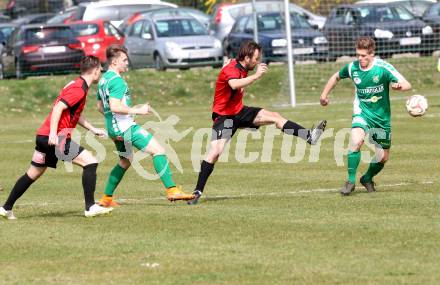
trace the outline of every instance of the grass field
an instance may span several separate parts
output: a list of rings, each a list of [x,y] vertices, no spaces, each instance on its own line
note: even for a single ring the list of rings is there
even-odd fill
[[[336,166],[333,136],[322,141],[319,162],[308,162],[310,148],[306,149],[305,158],[297,163],[284,163],[281,158],[282,135],[275,136],[271,162],[261,162],[262,139],[249,139],[246,152],[260,152],[257,163],[239,164],[235,158],[236,138],[232,141],[229,163],[218,163],[206,189],[206,194],[198,205],[190,207],[183,203],[168,203],[160,182],[144,180],[131,168],[115,193],[123,204],[107,217],[89,219],[83,218],[83,200],[81,184],[81,170],[75,166],[71,174],[59,162],[57,170],[49,170],[18,202],[14,210],[18,220],[11,223],[0,219],[0,284],[303,284],[440,284],[440,246],[440,191],[438,142],[439,138],[440,99],[437,95],[440,83],[434,64],[429,59],[416,59],[397,68],[414,84],[415,92],[428,96],[430,108],[423,118],[411,118],[404,110],[405,99],[410,93],[392,93],[393,123],[393,143],[391,160],[376,180],[379,192],[367,195],[359,186],[354,196],[342,197],[336,192],[346,178],[346,166]],[[184,173],[175,172],[175,178],[189,193],[197,180],[190,154],[196,129],[210,127],[210,107],[217,70],[199,69],[185,72],[158,73],[150,70],[130,72],[128,78],[136,103],[151,102],[163,119],[173,114],[179,115],[178,131],[194,128],[181,142],[171,144],[178,154]],[[0,109],[2,121],[0,128],[0,183],[4,189],[0,194],[1,204],[5,200],[17,178],[27,169],[34,147],[34,133],[44,118],[59,90],[73,75],[0,81]],[[288,102],[285,92],[285,70],[283,66],[273,66],[267,77],[248,90],[247,104],[267,107],[309,127],[322,117],[329,120],[328,128],[337,132],[350,126],[352,88],[348,81],[334,89],[331,105],[325,109],[315,104],[301,104],[295,109],[275,106]],[[331,65],[312,80],[300,75],[314,70],[312,65],[298,70],[298,103],[316,103],[326,78],[341,65]],[[98,169],[97,199],[102,193],[108,173],[118,159],[109,140],[102,140],[107,156]],[[93,89],[85,113],[92,122],[102,127],[104,122],[94,108]],[[147,160],[144,167],[152,172],[151,161]],[[360,170],[364,172],[369,164],[361,163]],[[144,123],[148,119],[139,117],[139,122]],[[92,151],[82,138],[82,144]]]

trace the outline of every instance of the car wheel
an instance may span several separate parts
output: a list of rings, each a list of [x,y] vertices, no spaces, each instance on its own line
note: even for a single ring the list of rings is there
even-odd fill
[[[162,59],[160,55],[158,54],[156,54],[154,58],[155,68],[156,70],[161,71],[165,71],[166,69],[166,68]]]
[[[16,67],[15,70],[16,78],[19,79],[23,79],[26,77],[23,74],[22,69],[22,65],[17,59],[16,63]]]

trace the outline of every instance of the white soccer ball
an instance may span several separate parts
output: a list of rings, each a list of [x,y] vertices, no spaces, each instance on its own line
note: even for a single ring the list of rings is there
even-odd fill
[[[413,95],[407,100],[406,104],[406,108],[409,114],[414,117],[418,117],[424,115],[426,112],[428,108],[428,102],[426,98],[424,96],[420,95]]]

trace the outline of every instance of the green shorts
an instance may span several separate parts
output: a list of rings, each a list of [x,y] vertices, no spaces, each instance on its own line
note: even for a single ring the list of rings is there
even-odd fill
[[[384,149],[391,149],[391,129],[385,129],[375,125],[375,124],[370,122],[363,117],[359,115],[355,115],[352,120],[352,124],[351,128],[362,128],[366,133],[369,137],[370,142],[375,144],[379,146]]]
[[[132,145],[139,150],[142,150],[146,148],[153,137],[153,135],[142,128],[138,125],[133,125],[128,129],[124,132],[122,136],[114,137],[112,138],[115,144],[117,150],[121,158],[127,158],[127,159],[132,157]]]

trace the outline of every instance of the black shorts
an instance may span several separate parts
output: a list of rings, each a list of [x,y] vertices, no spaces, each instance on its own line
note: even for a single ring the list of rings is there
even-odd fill
[[[71,162],[85,149],[79,145],[75,142],[68,138],[63,137],[59,137],[59,145],[55,147],[55,146],[48,144],[48,136],[36,135],[36,142],[35,151],[32,159],[31,164],[38,167],[45,167],[56,168],[57,163],[59,159],[63,161],[67,161]]]
[[[212,118],[214,122],[212,129],[212,140],[225,139],[230,139],[235,133],[239,128],[253,128],[257,129],[260,127],[253,124],[254,121],[257,115],[262,108],[244,106],[238,114],[230,116],[231,115],[220,115],[216,113],[212,113]]]

